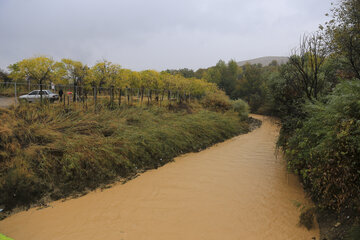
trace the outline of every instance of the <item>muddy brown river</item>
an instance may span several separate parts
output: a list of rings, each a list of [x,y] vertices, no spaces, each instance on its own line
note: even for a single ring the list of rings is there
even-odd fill
[[[83,239],[132,240],[159,240],[163,239],[204,240],[236,239],[241,240],[310,240],[314,237],[319,238],[318,228],[310,231],[298,226],[299,211],[294,205],[294,201],[306,202],[302,188],[294,176],[287,173],[283,159],[275,154],[275,144],[279,129],[270,118],[255,116],[263,121],[262,126],[248,134],[239,136],[198,153],[192,153],[176,158],[175,161],[155,170],[148,171],[126,184],[117,184],[110,189],[94,191],[80,198],[50,203],[51,207],[40,210],[33,209],[13,215],[0,222],[0,232],[17,240]]]

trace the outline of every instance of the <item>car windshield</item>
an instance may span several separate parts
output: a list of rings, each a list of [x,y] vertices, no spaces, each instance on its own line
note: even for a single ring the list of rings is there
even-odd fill
[[[45,90],[49,93],[47,94],[55,94],[49,90]]]
[[[39,91],[33,91],[28,94],[29,95],[37,95]]]

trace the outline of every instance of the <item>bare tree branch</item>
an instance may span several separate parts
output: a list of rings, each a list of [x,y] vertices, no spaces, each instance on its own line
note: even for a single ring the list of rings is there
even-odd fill
[[[296,86],[296,88],[301,90],[306,96],[310,100],[317,99],[318,95],[321,90],[321,86],[319,76],[321,68],[328,54],[328,51],[322,36],[318,32],[310,35],[304,35],[301,40],[298,48],[294,49],[291,54],[289,62],[293,67],[293,71],[295,71],[294,78],[291,83]]]

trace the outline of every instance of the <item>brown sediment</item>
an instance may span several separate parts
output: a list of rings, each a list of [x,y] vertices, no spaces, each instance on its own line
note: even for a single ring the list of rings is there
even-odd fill
[[[280,156],[275,156],[275,144],[279,129],[270,118],[255,116],[263,121],[262,126],[251,133],[239,136],[198,153],[187,154],[156,170],[151,170],[125,184],[117,184],[111,188],[103,191],[98,190],[80,198],[50,203],[51,207],[40,210],[33,209],[13,215],[0,222],[0,231],[16,240],[27,239],[45,240],[52,239],[134,239],[138,240],[145,239],[209,239],[284,240],[295,240],[318,238],[319,234],[318,229],[309,231],[298,225],[299,210],[294,206],[294,201],[306,202],[302,188],[294,176],[286,172],[285,163]]]

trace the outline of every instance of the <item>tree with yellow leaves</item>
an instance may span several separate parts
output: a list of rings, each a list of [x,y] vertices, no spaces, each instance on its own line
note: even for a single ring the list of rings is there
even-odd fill
[[[100,88],[106,86],[108,87],[116,85],[116,82],[119,76],[120,70],[121,70],[121,66],[117,64],[113,64],[113,63],[106,60],[105,60],[98,62],[91,68],[93,80],[93,85],[95,85]]]
[[[48,81],[54,79],[54,73],[53,71],[55,62],[50,58],[43,56],[36,57],[25,59],[13,65],[8,69],[12,70],[11,75],[16,80],[26,79],[30,79],[35,81],[40,85],[40,89],[41,103],[42,101],[42,93],[43,85]]]

